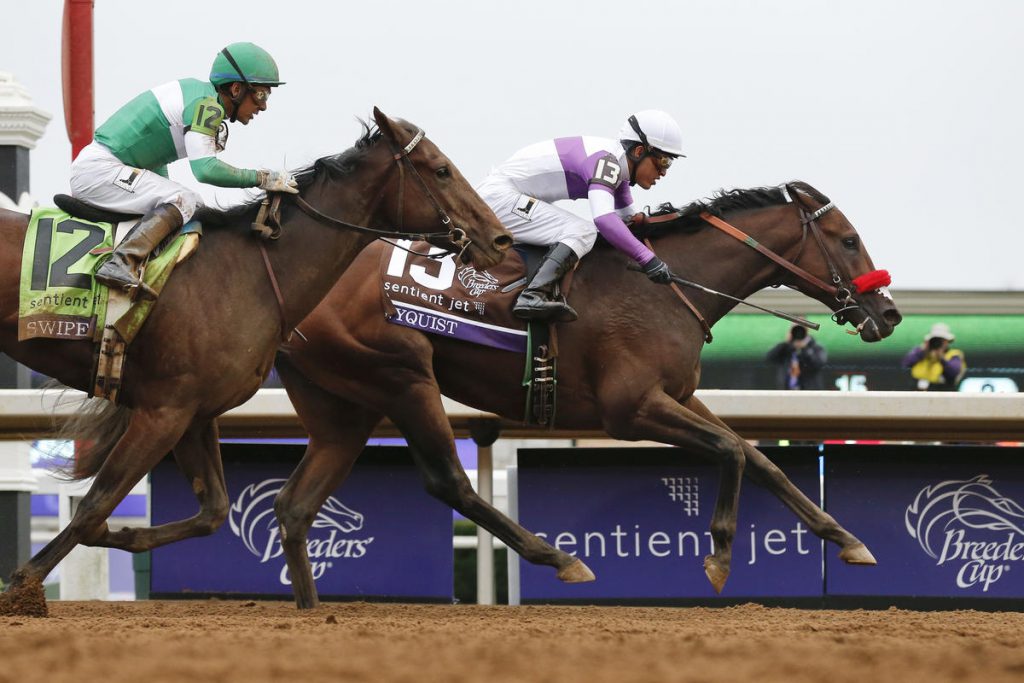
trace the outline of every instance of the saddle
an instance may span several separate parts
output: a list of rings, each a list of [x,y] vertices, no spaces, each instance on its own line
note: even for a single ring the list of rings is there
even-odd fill
[[[56,206],[71,215],[89,221],[99,223],[110,223],[116,225],[123,222],[138,221],[142,214],[135,214],[121,213],[102,208],[65,194],[55,194],[54,199]]]
[[[115,245],[137,224],[140,216],[106,210],[66,195],[55,195],[54,200],[58,208],[40,208],[32,212],[25,241],[20,292],[19,321],[19,341],[36,338],[92,341],[96,346],[90,394],[116,401],[126,346],[133,340],[152,308],[151,300],[132,300],[129,294],[120,290],[111,290],[95,281],[92,275]],[[188,258],[197,248],[201,225],[194,220],[156,249],[143,268],[143,279],[156,291],[162,289],[176,264]]]
[[[439,256],[444,252],[424,242],[399,241],[396,246],[381,249],[380,268],[385,317],[389,322],[429,333],[522,354],[525,358],[522,385],[525,391],[524,422],[552,428],[555,416],[557,345],[556,327],[545,321],[528,322],[515,316],[512,309],[520,291],[528,281],[528,269],[535,271],[546,252],[544,247],[517,247],[498,265],[486,271],[477,271],[473,266],[459,263],[450,255],[432,259],[408,251]]]

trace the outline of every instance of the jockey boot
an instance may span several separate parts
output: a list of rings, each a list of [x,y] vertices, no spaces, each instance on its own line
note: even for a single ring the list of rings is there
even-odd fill
[[[568,246],[562,243],[557,243],[549,249],[542,263],[531,281],[520,295],[513,309],[514,314],[518,317],[529,320],[551,320],[559,322],[571,322],[578,318],[576,311],[565,302],[553,299],[555,286],[563,276],[573,268],[578,260],[576,253]]]
[[[171,204],[163,204],[155,207],[146,214],[123,241],[115,248],[110,257],[95,273],[96,280],[112,288],[123,289],[139,288],[140,292],[154,299],[158,296],[149,286],[139,280],[134,273],[142,262],[162,240],[183,226],[183,217],[179,210]]]

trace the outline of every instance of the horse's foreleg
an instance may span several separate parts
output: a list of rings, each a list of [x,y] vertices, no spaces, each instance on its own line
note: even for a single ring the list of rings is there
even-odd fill
[[[187,538],[212,534],[226,519],[229,504],[220,454],[218,428],[215,420],[197,420],[192,422],[173,449],[174,456],[184,475],[189,480],[200,505],[199,513],[188,519],[147,528],[123,528],[118,531],[109,531],[90,545],[118,548],[131,552],[141,552]]]
[[[407,388],[389,415],[392,421],[405,435],[428,492],[499,538],[510,548],[531,563],[552,566],[558,570],[557,577],[567,583],[594,581],[594,574],[581,560],[553,547],[512,520],[481,498],[474,490],[458,458],[453,434],[436,385],[422,383]]]
[[[710,529],[714,545],[712,553],[704,558],[704,571],[717,593],[722,591],[730,572],[732,547],[736,530],[740,485],[745,463],[743,440],[724,425],[710,422],[702,415],[690,410],[687,403],[680,404],[659,389],[655,389],[639,400],[631,400],[627,397],[606,398],[602,405],[602,418],[607,432],[614,437],[629,440],[649,440],[672,444],[718,463],[720,476],[719,487]]]
[[[746,472],[754,482],[772,492],[804,522],[812,532],[822,539],[835,543],[841,547],[839,557],[849,564],[876,565],[877,561],[864,544],[839,524],[832,516],[825,512],[798,489],[781,470],[762,453],[747,443],[746,450],[748,467]]]
[[[289,396],[310,436],[305,454],[274,501],[275,512],[280,528],[281,540],[297,609],[310,609],[320,605],[307,550],[308,531],[325,501],[346,479],[371,433],[381,418],[380,414],[335,395],[311,383],[280,358],[276,366],[288,390]]]
[[[755,447],[744,441],[743,445],[747,466],[745,471],[752,481],[772,492],[805,523],[812,532],[822,539],[833,542],[840,546],[840,558],[849,563],[872,565],[876,564],[876,560],[863,543],[839,524],[835,519],[824,511],[793,484],[781,469]],[[720,419],[715,416],[701,403],[693,397],[687,404],[690,408],[710,421],[723,425]]]
[[[97,473],[92,486],[80,502],[70,523],[48,544],[13,574],[11,584],[5,596],[10,603],[17,603],[17,592],[23,587],[39,586],[56,565],[77,545],[93,543],[107,532],[106,520],[120,502],[142,478],[176,443],[189,422],[190,414],[180,409],[139,409],[133,413],[125,433],[120,438]]]

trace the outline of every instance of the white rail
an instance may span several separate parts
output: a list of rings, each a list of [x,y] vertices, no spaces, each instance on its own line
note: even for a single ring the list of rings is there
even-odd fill
[[[937,440],[962,440],[981,441],[1024,440],[1024,394],[900,392],[764,391],[698,390],[697,397],[745,438]],[[66,392],[58,403],[59,392],[31,390],[0,390],[0,438],[23,440],[52,435],[55,421],[73,412],[78,392]],[[222,436],[280,437],[305,436],[284,389],[263,389],[245,403],[224,414],[219,420]],[[546,430],[500,419],[503,437],[529,438],[600,437],[603,431],[572,429]],[[468,435],[472,424],[478,420],[499,420],[496,416],[445,399],[444,404],[452,425],[460,436]],[[381,425],[377,435],[396,435],[394,427],[387,423]]]

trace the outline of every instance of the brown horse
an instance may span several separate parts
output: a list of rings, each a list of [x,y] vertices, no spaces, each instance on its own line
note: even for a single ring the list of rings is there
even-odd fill
[[[107,402],[93,431],[95,447],[77,457],[75,477],[97,476],[69,526],[14,574],[0,608],[27,604],[47,574],[79,543],[138,552],[184,538],[212,533],[226,518],[228,506],[218,442],[216,416],[252,397],[270,370],[283,334],[312,310],[362,249],[379,235],[363,230],[399,226],[415,233],[430,232],[464,248],[464,257],[485,268],[500,261],[512,239],[450,160],[411,123],[392,120],[375,108],[376,131],[368,130],[353,148],[337,156],[324,158],[297,174],[300,197],[283,199],[280,212],[282,235],[266,247],[278,285],[274,286],[250,227],[257,212],[258,201],[225,212],[209,210],[202,216],[207,227],[201,250],[173,276],[129,352],[118,407]],[[0,210],[0,294],[0,343],[3,351],[19,361],[74,388],[88,389],[93,345],[86,341],[17,340],[18,282],[27,216]],[[199,500],[200,511],[189,519],[152,528],[109,530],[105,521],[122,498],[166,453],[172,451]]]
[[[457,459],[453,435],[442,405],[441,393],[465,404],[518,422],[524,418],[523,356],[387,323],[381,312],[380,247],[367,248],[316,310],[299,325],[305,339],[294,339],[283,348],[276,365],[310,438],[308,450],[274,504],[298,607],[314,607],[318,600],[306,553],[306,532],[324,500],[346,477],[373,428],[385,415],[403,432],[431,493],[496,535],[529,562],[554,566],[563,581],[585,581],[594,577],[581,561],[547,544],[494,509],[475,494]],[[559,326],[558,429],[604,430],[615,439],[667,442],[720,463],[721,483],[711,525],[715,551],[705,559],[706,574],[720,592],[729,574],[741,474],[770,489],[818,535],[841,546],[841,557],[849,563],[875,564],[866,547],[799,491],[773,463],[724,424],[695,397],[705,330],[668,287],[658,287],[627,267],[629,259],[605,245],[584,258],[572,282],[570,302],[580,313],[579,321]],[[741,298],[769,285],[788,285],[828,305],[838,318],[856,324],[865,342],[887,337],[902,318],[878,282],[859,294],[850,281],[875,269],[853,226],[823,195],[802,182],[781,187],[734,191],[686,207],[678,220],[650,236],[659,255],[688,279]],[[714,228],[700,214],[724,217],[779,255],[792,270]],[[698,291],[689,296],[710,325],[724,316],[736,303]]]

